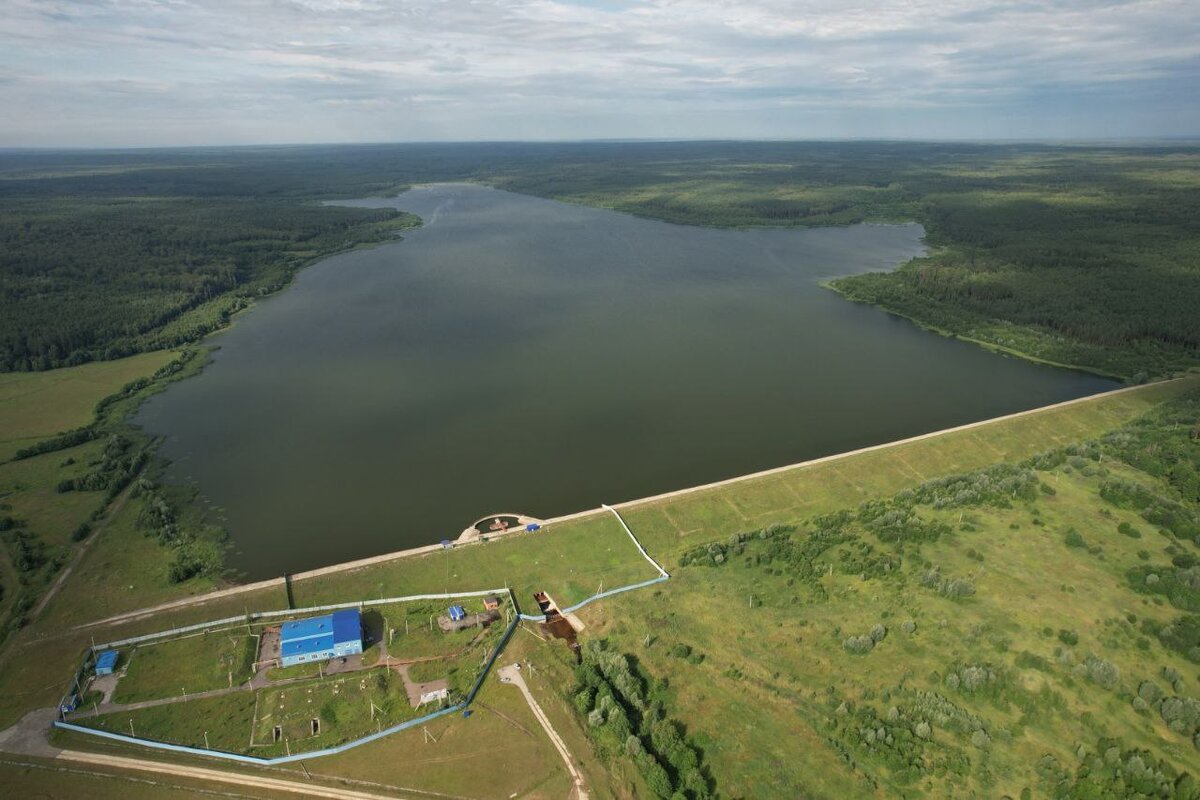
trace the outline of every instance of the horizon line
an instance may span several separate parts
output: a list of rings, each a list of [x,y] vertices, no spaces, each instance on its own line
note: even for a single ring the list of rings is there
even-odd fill
[[[1154,136],[1040,137],[955,137],[948,138],[924,137],[628,137],[541,139],[437,139],[286,142],[250,142],[214,144],[114,145],[0,145],[0,153],[107,152],[252,149],[259,148],[360,147],[437,145],[511,145],[518,144],[541,145],[632,144],[705,144],[758,143],[765,144],[812,143],[879,143],[1009,145],[1016,144],[1038,144],[1059,146],[1080,145],[1093,146],[1109,144],[1139,145],[1170,144],[1200,144],[1200,133]]]

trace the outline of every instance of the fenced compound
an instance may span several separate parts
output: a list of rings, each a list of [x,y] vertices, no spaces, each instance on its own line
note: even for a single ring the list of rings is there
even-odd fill
[[[465,709],[470,705],[519,622],[519,615],[515,613],[462,701],[414,719],[410,719],[334,747],[274,757],[261,757],[211,748],[204,748],[103,730],[67,721],[66,714],[71,705],[70,699],[81,694],[85,676],[97,653],[105,649],[165,642],[181,637],[219,631],[235,625],[245,625],[281,617],[301,615],[352,607],[368,607],[418,601],[475,598],[491,595],[507,595],[516,609],[515,599],[509,589],[491,589],[472,592],[416,595],[278,611],[257,612],[94,645],[86,653],[72,681],[71,688],[60,705],[55,727],[93,736],[175,752],[207,756],[260,765],[271,765],[336,754]]]
[[[255,765],[276,765],[337,754],[466,709],[471,704],[521,621],[545,622],[547,616],[522,614],[514,592],[506,588],[465,592],[422,594],[282,610],[255,612],[92,645],[86,653],[60,706],[55,727],[97,737],[169,751],[218,758]],[[224,630],[234,626],[251,625],[279,618],[333,611],[346,608],[365,608],[410,602],[484,597],[489,595],[507,596],[515,613],[484,662],[477,677],[461,701],[426,715],[404,721],[333,747],[272,757],[263,757],[217,749],[178,744],[79,725],[65,720],[73,699],[81,695],[86,675],[97,654],[102,650],[148,644]],[[642,555],[660,574],[652,579],[599,592],[561,611],[569,614],[603,598],[669,581],[670,576],[646,551],[615,509],[606,505],[602,507],[614,515]],[[257,692],[254,712],[257,719]]]

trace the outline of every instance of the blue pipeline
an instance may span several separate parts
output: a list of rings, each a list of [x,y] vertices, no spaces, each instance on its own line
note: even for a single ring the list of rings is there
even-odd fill
[[[577,604],[563,610],[559,613],[565,614],[572,613],[588,605],[594,601],[622,593],[651,586],[669,580],[669,576],[659,576],[659,577],[635,584],[628,585],[608,590],[594,595]],[[519,618],[526,621],[543,622],[547,619],[545,615],[532,615],[521,613]]]
[[[256,765],[277,765],[306,759],[332,755],[375,741],[398,732],[464,709],[468,703],[463,702],[454,706],[443,709],[420,718],[409,720],[367,736],[332,748],[271,758],[264,758],[182,745],[173,744],[90,728],[62,721],[55,721],[54,727],[118,741],[170,751],[202,756],[219,758]]]

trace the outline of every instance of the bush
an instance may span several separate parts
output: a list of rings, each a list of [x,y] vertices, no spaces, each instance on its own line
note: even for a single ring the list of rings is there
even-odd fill
[[[921,578],[921,585],[933,589],[944,596],[953,599],[963,598],[973,596],[976,590],[972,583],[964,579],[949,579],[942,576],[937,568],[926,571]]]
[[[1065,644],[1072,647],[1078,644],[1079,640],[1079,636],[1077,632],[1072,630],[1060,629],[1058,633],[1058,639]]]
[[[843,641],[843,648],[849,652],[861,655],[869,653],[874,649],[876,642],[870,635],[863,635],[861,636],[850,636]]]
[[[1089,655],[1084,662],[1076,667],[1077,672],[1096,684],[1108,689],[1114,688],[1118,683],[1120,676],[1119,670],[1114,664],[1093,655]]]
[[[1064,540],[1067,546],[1073,548],[1086,548],[1086,543],[1082,536],[1073,528],[1066,533]]]
[[[1137,696],[1149,705],[1154,706],[1166,695],[1158,685],[1151,681],[1147,680],[1142,682],[1138,687]]]
[[[1141,538],[1142,535],[1140,531],[1127,522],[1124,521],[1118,524],[1118,532],[1131,538],[1137,539]]]

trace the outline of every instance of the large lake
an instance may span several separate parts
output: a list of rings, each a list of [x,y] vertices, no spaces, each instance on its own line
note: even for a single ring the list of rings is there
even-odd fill
[[[852,304],[817,284],[825,277],[891,268],[923,251],[919,225],[861,225],[837,229],[728,231],[671,225],[469,185],[438,185],[355,205],[392,206],[419,214],[427,223],[400,242],[332,257],[303,271],[291,288],[269,299],[213,340],[221,346],[203,375],[174,385],[145,404],[138,420],[151,432],[164,435],[173,480],[194,483],[233,536],[232,566],[257,579],[453,537],[480,516],[497,511],[546,517],[746,473],[1107,390],[1113,382],[1004,357],[926,332],[873,308]]]

